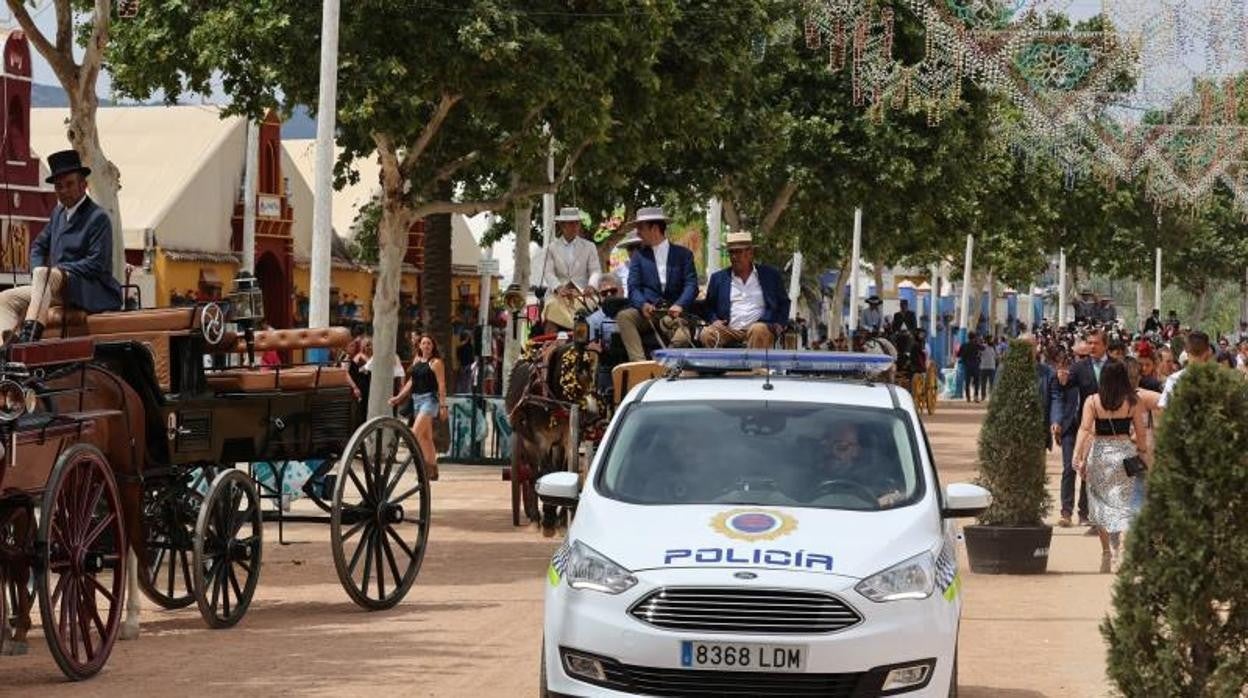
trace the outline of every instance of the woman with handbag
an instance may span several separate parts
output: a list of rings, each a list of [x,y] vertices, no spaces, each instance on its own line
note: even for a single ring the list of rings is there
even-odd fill
[[[1121,562],[1123,538],[1143,501],[1136,493],[1147,473],[1142,455],[1146,453],[1147,413],[1130,381],[1125,363],[1111,360],[1104,363],[1100,373],[1097,394],[1088,397],[1083,407],[1081,424],[1077,437],[1073,461],[1076,469],[1088,485],[1089,516],[1102,542],[1102,572],[1116,572]]]

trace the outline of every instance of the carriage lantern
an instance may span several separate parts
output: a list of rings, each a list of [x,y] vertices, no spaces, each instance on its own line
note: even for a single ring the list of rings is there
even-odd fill
[[[254,363],[254,335],[256,327],[263,318],[263,294],[258,281],[250,272],[242,271],[236,276],[229,299],[232,320],[243,331],[248,353],[249,362]]]

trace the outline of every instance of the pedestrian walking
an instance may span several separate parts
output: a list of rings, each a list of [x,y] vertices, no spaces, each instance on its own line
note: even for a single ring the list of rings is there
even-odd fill
[[[994,385],[998,362],[998,351],[994,342],[988,339],[980,349],[980,362],[979,379],[976,398],[977,403],[982,397],[990,397]]]
[[[411,397],[415,419],[412,430],[420,448],[430,480],[438,480],[437,451],[434,441],[433,427],[435,418],[447,419],[446,382],[444,364],[435,340],[429,334],[420,338],[411,367],[410,375],[397,395],[389,400],[390,406],[396,406]]]
[[[1088,398],[1084,406],[1074,457],[1075,467],[1088,482],[1089,516],[1102,542],[1101,572],[1116,572],[1121,562],[1123,540],[1141,502],[1136,491],[1138,479],[1144,474],[1131,472],[1130,463],[1146,454],[1146,412],[1130,383],[1128,372],[1124,362],[1105,361],[1099,371],[1098,393]]]
[[[980,367],[980,349],[976,333],[970,332],[966,341],[959,347],[957,355],[958,361],[962,364],[965,381],[964,393],[967,403],[971,402],[974,397],[978,403]]]

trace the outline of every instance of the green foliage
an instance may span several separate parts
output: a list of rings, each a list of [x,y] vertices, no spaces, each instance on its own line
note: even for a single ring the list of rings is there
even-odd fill
[[[1126,696],[1240,696],[1248,682],[1248,381],[1233,371],[1206,364],[1189,367],[1176,388],[1157,435],[1156,462],[1149,472],[1146,502],[1126,541],[1126,558],[1114,587],[1114,613],[1100,627],[1109,645],[1108,675]]]
[[[1037,389],[1036,362],[1031,343],[1014,339],[1005,355],[1000,377],[993,393],[978,442],[979,477],[977,481],[993,494],[993,504],[979,519],[983,525],[1020,526],[1040,525],[1049,505],[1045,471],[1045,422]]]
[[[382,213],[382,206],[379,197],[375,197],[361,206],[352,224],[354,232],[352,239],[353,253],[356,262],[373,265],[379,262],[379,232]]]

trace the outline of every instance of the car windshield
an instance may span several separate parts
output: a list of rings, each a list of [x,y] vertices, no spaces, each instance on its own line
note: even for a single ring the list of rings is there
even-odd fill
[[[754,401],[733,402],[665,402],[636,404],[623,416],[596,481],[602,495],[631,503],[648,505],[693,504],[769,505],[876,511],[912,504],[923,495],[923,479],[914,436],[904,416],[895,411],[854,406]]]

